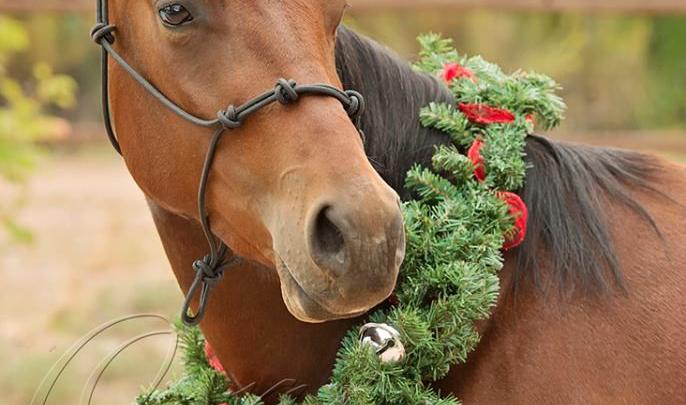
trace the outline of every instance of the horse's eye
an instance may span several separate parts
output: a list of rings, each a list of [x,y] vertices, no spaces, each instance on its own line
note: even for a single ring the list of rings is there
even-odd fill
[[[192,21],[193,17],[191,13],[183,6],[179,4],[172,4],[163,7],[159,11],[160,17],[165,24],[172,26],[178,26]]]

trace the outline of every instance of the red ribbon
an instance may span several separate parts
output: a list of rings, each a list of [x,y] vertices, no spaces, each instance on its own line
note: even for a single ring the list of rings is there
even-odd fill
[[[221,373],[226,375],[226,372],[224,368],[213,349],[211,345],[206,340],[205,345],[205,352],[208,362],[212,368]]]
[[[497,196],[507,204],[510,215],[514,218],[514,227],[512,231],[505,235],[506,239],[502,249],[506,250],[510,250],[522,244],[526,237],[528,216],[528,209],[522,198],[517,194],[510,192],[498,192]]]
[[[483,141],[478,137],[473,143],[468,152],[468,157],[474,165],[474,173],[475,177],[479,182],[483,182],[486,178],[486,171],[485,160],[481,154],[481,150],[484,145]]]
[[[471,121],[475,123],[484,125],[500,123],[507,124],[515,121],[515,115],[506,109],[501,109],[483,104],[476,104],[460,103],[459,106],[460,111]]]
[[[457,63],[449,63],[444,66],[442,76],[443,80],[448,84],[449,84],[454,80],[458,78],[468,78],[474,80],[475,77],[473,72],[469,69]]]

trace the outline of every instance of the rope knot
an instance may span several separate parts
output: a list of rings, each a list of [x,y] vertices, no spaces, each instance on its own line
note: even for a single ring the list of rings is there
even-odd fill
[[[297,101],[299,97],[296,87],[297,83],[293,80],[288,80],[281,78],[277,82],[274,93],[278,102],[284,105]]]
[[[193,263],[193,268],[196,272],[195,278],[189,289],[183,305],[181,318],[184,323],[189,326],[197,326],[204,317],[208,303],[209,295],[213,288],[223,279],[225,266],[221,263],[221,259],[216,261],[211,255],[207,255],[202,260],[198,260]],[[192,300],[193,301],[198,293],[200,293],[198,299],[198,307],[195,316],[190,313]]]
[[[359,92],[352,90],[346,90],[345,93],[349,99],[348,105],[346,107],[346,111],[349,117],[354,120],[361,116],[365,109],[366,105],[363,96]]]
[[[235,106],[231,105],[225,110],[219,111],[217,115],[219,123],[226,129],[235,129],[240,127],[242,123],[241,122],[238,115],[238,112]]]
[[[202,274],[201,278],[204,283],[209,284],[215,284],[220,281],[223,277],[223,272],[218,269],[222,266],[213,266],[212,259],[210,256],[205,256],[202,260],[198,260],[193,263],[193,268],[198,274]]]
[[[90,33],[92,39],[96,44],[101,45],[103,40],[106,40],[108,43],[113,44],[115,40],[114,36],[112,34],[117,28],[113,25],[102,23],[97,23],[92,29]]]

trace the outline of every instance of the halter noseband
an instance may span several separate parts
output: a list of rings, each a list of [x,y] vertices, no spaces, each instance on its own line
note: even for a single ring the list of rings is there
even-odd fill
[[[298,85],[292,80],[279,79],[274,89],[260,95],[239,106],[232,105],[217,113],[217,118],[209,120],[200,118],[184,110],[166,96],[126,61],[113,47],[115,40],[114,34],[116,27],[108,23],[108,0],[97,0],[97,21],[91,32],[92,40],[102,47],[101,58],[101,74],[103,119],[109,140],[118,153],[122,154],[113,126],[109,109],[108,60],[110,56],[137,82],[164,106],[180,117],[196,125],[215,129],[205,158],[198,190],[198,209],[201,225],[211,251],[204,259],[196,261],[193,265],[196,275],[185,299],[182,309],[182,321],[189,326],[198,325],[205,314],[210,293],[216,284],[223,279],[224,271],[240,263],[241,259],[223,242],[211,232],[206,204],[206,193],[210,172],[219,142],[226,131],[239,128],[248,117],[265,107],[276,102],[284,105],[297,102],[300,96],[309,95],[316,95],[332,97],[339,100],[363,137],[364,135],[360,128],[360,118],[365,108],[364,99],[360,93],[351,90],[343,91],[327,84]],[[200,292],[198,309],[195,315],[190,314],[191,301]]]

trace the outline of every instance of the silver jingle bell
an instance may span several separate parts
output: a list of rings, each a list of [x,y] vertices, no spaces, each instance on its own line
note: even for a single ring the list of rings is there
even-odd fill
[[[379,357],[383,363],[394,363],[402,360],[405,356],[405,349],[401,341],[399,332],[394,328],[386,324],[368,323],[361,328],[360,333],[360,344],[371,347]]]

